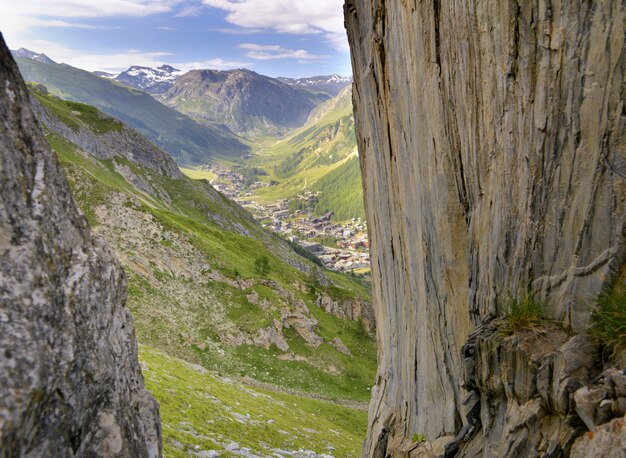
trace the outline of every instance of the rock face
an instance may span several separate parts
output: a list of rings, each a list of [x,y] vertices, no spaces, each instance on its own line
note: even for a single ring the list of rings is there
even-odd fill
[[[587,326],[591,300],[621,272],[626,254],[624,231],[626,162],[624,101],[624,7],[621,1],[571,2],[416,1],[346,0],[345,13],[354,73],[353,96],[370,238],[380,366],[370,410],[370,428],[363,455],[383,457],[400,449],[395,446],[418,432],[431,439],[458,433],[464,425],[461,349],[470,331],[488,314],[499,315],[498,305],[507,294],[533,290],[539,299],[549,304],[548,315],[578,332]]]
[[[569,336],[559,325],[551,324],[541,328],[523,330],[512,335],[501,335],[503,319],[488,319],[471,333],[463,350],[463,385],[468,394],[463,404],[467,424],[459,431],[454,441],[446,446],[447,456],[454,456],[452,450],[458,450],[457,456],[569,456],[576,438],[615,417],[624,417],[626,407],[622,385],[626,385],[626,373],[613,369],[603,371],[598,344],[584,334]]]
[[[73,129],[48,112],[34,95],[31,99],[35,115],[39,122],[44,125],[46,129],[56,133],[75,144],[87,153],[101,159],[111,159],[115,157],[123,157],[136,164],[150,169],[169,178],[182,178],[182,174],[172,157],[157,147],[136,131],[125,126],[120,122],[102,113],[97,113],[100,118],[111,123],[115,123],[118,127],[105,132],[95,132],[83,126]],[[32,91],[47,91],[44,86],[39,85]]]
[[[126,280],[121,267],[106,244],[92,235],[84,217],[76,207],[61,168],[47,144],[33,115],[26,88],[4,43],[0,38],[0,159],[0,292],[0,450],[8,456],[121,456],[156,457],[161,455],[161,433],[157,403],[145,388],[138,360],[132,319],[124,305],[126,298]]]

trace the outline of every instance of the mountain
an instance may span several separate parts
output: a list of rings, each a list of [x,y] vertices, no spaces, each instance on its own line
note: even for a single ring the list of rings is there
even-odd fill
[[[264,169],[273,185],[255,191],[254,197],[264,202],[293,197],[305,190],[322,192],[314,209],[315,214],[320,215],[333,210],[336,219],[343,220],[365,216],[352,110],[352,95],[351,86],[346,86],[338,96],[318,106],[309,116],[307,124],[282,141],[263,148],[247,161],[248,164]]]
[[[153,94],[160,94],[165,92],[172,87],[178,77],[184,73],[179,70],[169,65],[163,65],[155,69],[148,67],[136,66],[132,66],[127,70],[113,77],[117,81],[137,89]]]
[[[374,317],[367,288],[350,277],[327,271],[298,255],[288,243],[265,230],[243,209],[214,190],[205,180],[192,180],[180,174],[171,158],[127,127],[90,106],[59,99],[33,85],[33,103],[37,117],[45,127],[47,140],[57,153],[76,200],[95,232],[112,246],[128,277],[128,306],[133,315],[147,384],[161,405],[165,452],[171,456],[184,456],[196,446],[224,450],[234,442],[255,450],[257,456],[293,456],[267,450],[314,450],[320,455],[336,448],[338,456],[357,456],[365,431],[364,413],[343,405],[363,406],[376,373],[376,347],[373,333]],[[316,433],[303,433],[299,418]],[[189,429],[211,436],[201,441]],[[285,413],[285,403],[300,407]],[[257,391],[241,382],[264,389]],[[297,396],[279,393],[292,390]],[[249,405],[234,402],[245,398]],[[288,437],[279,431],[293,432]],[[211,423],[205,420],[211,411]]]
[[[196,119],[224,124],[237,133],[252,136],[281,135],[290,130],[301,126],[305,123],[311,111],[319,104],[329,98],[326,94],[316,93],[289,85],[276,79],[261,75],[245,69],[227,71],[207,70],[193,70],[178,78],[174,84],[161,98],[166,104]]]
[[[55,62],[43,53],[36,53],[24,48],[19,48],[21,49],[11,51],[11,53],[14,57],[14,58],[18,57],[30,59],[38,62],[50,64],[55,64]]]
[[[25,80],[43,84],[52,93],[66,99],[90,104],[133,127],[173,156],[181,164],[202,164],[219,157],[231,158],[246,154],[249,148],[225,128],[207,124],[199,124],[188,117],[158,102],[151,96],[145,93],[65,64],[47,64],[23,57],[17,57],[16,61]]]
[[[343,77],[336,74],[310,77],[304,78],[296,78],[298,79],[282,77],[276,78],[279,80],[292,86],[327,93],[332,96],[336,96],[347,86],[352,83],[352,77]]]

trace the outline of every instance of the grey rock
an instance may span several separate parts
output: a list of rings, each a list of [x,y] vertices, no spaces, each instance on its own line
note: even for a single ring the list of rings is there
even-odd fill
[[[583,387],[576,391],[574,398],[576,405],[576,411],[580,417],[585,423],[590,430],[597,424],[596,421],[597,410],[600,404],[607,394],[604,387],[599,387],[591,390],[587,387]]]
[[[161,455],[161,435],[158,405],[145,387],[137,357],[137,348],[131,315],[124,306],[128,287],[123,271],[108,245],[92,234],[84,217],[77,208],[57,159],[48,146],[33,113],[26,88],[4,42],[0,39],[0,256],[0,450],[2,455],[39,457],[102,456],[157,457]]]
[[[375,319],[374,310],[372,304],[357,297],[353,298],[335,299],[323,294],[319,294],[316,300],[316,305],[322,309],[327,313],[343,319],[347,319],[355,321],[360,319],[368,332],[375,328]]]
[[[195,453],[195,456],[199,458],[215,458],[220,456],[219,452],[215,450],[204,450]]]
[[[253,340],[255,345],[266,349],[269,349],[272,344],[284,352],[289,350],[289,346],[282,332],[283,328],[282,323],[275,318],[269,326],[258,330],[256,335]]]
[[[339,337],[335,337],[331,342],[331,345],[340,352],[347,356],[351,356],[351,352],[348,348]]]
[[[498,303],[508,295],[532,289],[547,306],[546,314],[578,331],[587,328],[591,299],[615,279],[626,257],[625,231],[626,121],[623,115],[625,56],[623,30],[625,12],[621,0],[600,0],[593,2],[504,1],[480,0],[465,2],[445,0],[423,2],[368,0],[347,0],[344,8],[354,76],[353,97],[371,249],[373,292],[379,346],[379,369],[369,411],[369,429],[363,456],[392,455],[409,431],[420,431],[432,439],[457,431],[462,426],[461,349],[473,327],[489,314],[499,315]],[[530,379],[513,378],[514,395],[534,401]],[[530,424],[544,415],[540,409],[526,419]],[[560,394],[569,389],[553,378]],[[487,368],[500,376],[495,365]],[[507,452],[514,453],[520,441]]]
[[[325,341],[316,331],[318,327],[318,322],[314,317],[305,315],[297,311],[291,312],[287,310],[282,310],[281,315],[282,325],[287,329],[291,328],[295,329],[298,333],[306,342],[310,346],[318,347]]]
[[[616,371],[610,376],[610,381],[614,388],[614,392],[616,397],[626,397],[626,374],[620,371]]]
[[[591,432],[583,435],[574,442],[571,451],[570,458],[587,458],[591,457],[614,458],[623,458],[626,454],[626,416],[614,419],[610,422],[593,429]]]

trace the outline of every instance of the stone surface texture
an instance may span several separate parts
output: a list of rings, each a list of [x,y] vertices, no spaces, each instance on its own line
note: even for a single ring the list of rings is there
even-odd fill
[[[548,316],[579,332],[587,327],[592,299],[621,273],[626,253],[624,227],[626,178],[624,3],[618,0],[575,2],[532,0],[505,1],[399,0],[346,0],[344,8],[354,76],[353,96],[371,248],[373,286],[379,347],[379,370],[370,407],[370,427],[363,454],[379,458],[399,452],[416,432],[432,440],[448,435],[456,436],[467,423],[462,402],[467,394],[462,388],[462,348],[471,330],[489,315],[498,315],[504,297],[531,289],[548,305]]]
[[[29,457],[112,456],[156,457],[161,455],[161,435],[158,405],[145,387],[138,360],[132,318],[124,305],[126,298],[126,281],[122,268],[107,245],[92,235],[85,219],[73,201],[68,184],[55,156],[48,147],[33,113],[26,88],[3,40],[0,38],[0,240],[0,455]]]

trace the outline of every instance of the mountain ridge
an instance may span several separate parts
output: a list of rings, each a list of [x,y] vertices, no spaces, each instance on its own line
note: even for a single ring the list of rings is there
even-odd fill
[[[63,98],[92,105],[106,113],[130,125],[171,154],[179,163],[186,164],[205,163],[216,157],[243,156],[250,148],[228,130],[218,126],[207,124],[200,124],[181,113],[160,103],[148,94],[80,69],[64,64],[43,63],[27,58],[17,57],[16,61],[25,80],[42,84],[52,93]]]
[[[224,124],[234,131],[240,134],[257,136],[262,135],[280,135],[305,123],[310,112],[320,103],[328,99],[328,95],[293,87],[274,78],[262,75],[246,68],[236,70],[192,70],[179,77],[171,88],[158,97],[166,104],[196,119]]]
[[[352,83],[352,77],[346,77],[336,74],[332,74],[330,75],[320,75],[316,76],[295,78],[279,77],[277,79],[293,86],[300,87],[321,92],[325,92],[334,97],[338,95],[346,86]]]

